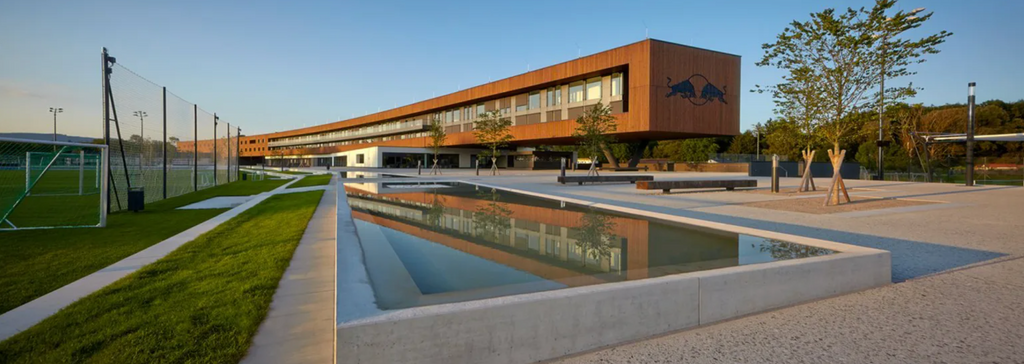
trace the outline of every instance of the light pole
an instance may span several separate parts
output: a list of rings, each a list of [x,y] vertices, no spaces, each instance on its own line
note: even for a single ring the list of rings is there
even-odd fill
[[[63,108],[59,107],[50,107],[49,112],[53,114],[53,141],[57,143],[57,114],[63,112]],[[54,150],[56,153],[56,146],[54,146]]]
[[[879,130],[877,143],[877,171],[876,180],[884,180],[884,168],[883,164],[884,158],[884,148],[887,144],[883,137],[884,103],[885,83],[885,79],[887,68],[886,59],[887,43],[891,35],[892,29],[889,24],[894,18],[888,17],[882,23],[882,34],[874,36],[882,38],[881,49],[880,85],[879,94],[878,117],[878,124]],[[916,14],[926,9],[924,8],[916,8],[909,12],[909,16],[905,20],[913,20],[917,19]],[[899,29],[900,32],[905,29]]]
[[[759,136],[759,132],[760,131],[756,130],[752,133],[754,133],[756,140],[756,156],[755,161],[759,161],[759,157],[760,149],[759,144],[760,140]]]
[[[143,159],[145,155],[146,145],[145,147],[144,128],[144,118],[148,117],[148,113],[140,110],[141,111],[134,111],[133,115],[140,118],[140,136],[141,142],[140,148],[142,148],[141,152],[140,161],[140,167],[141,169],[144,163]]]

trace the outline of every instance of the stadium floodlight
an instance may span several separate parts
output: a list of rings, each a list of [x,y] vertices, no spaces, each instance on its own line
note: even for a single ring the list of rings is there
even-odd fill
[[[108,146],[100,144],[89,144],[6,138],[0,137],[0,230],[38,229],[68,227],[104,227],[106,222],[109,176],[106,165]],[[55,146],[58,150],[52,151]]]
[[[53,114],[53,141],[56,142],[57,140],[57,114],[63,112],[63,108],[61,107],[50,107],[49,112]]]

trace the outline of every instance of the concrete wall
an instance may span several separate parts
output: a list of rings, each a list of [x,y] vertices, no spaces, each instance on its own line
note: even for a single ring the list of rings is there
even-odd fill
[[[336,339],[337,362],[349,363],[526,363],[544,360],[799,303],[884,285],[891,283],[890,254],[885,251],[766,231],[571,199],[557,198],[562,201],[737,233],[787,241],[839,251],[832,255],[740,266],[654,278],[388,311],[338,320]],[[354,303],[358,298],[340,286],[337,294],[339,305],[362,307],[367,305]],[[348,206],[339,199],[339,216],[347,215]],[[519,193],[552,198],[539,193],[511,190]],[[365,287],[359,286],[358,293],[365,297]],[[339,247],[343,244],[339,226]]]

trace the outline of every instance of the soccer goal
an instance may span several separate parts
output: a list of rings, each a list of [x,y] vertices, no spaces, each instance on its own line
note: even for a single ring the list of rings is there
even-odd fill
[[[107,146],[101,145],[4,138],[0,138],[0,230],[11,230],[74,227],[104,227],[106,220],[108,195]]]

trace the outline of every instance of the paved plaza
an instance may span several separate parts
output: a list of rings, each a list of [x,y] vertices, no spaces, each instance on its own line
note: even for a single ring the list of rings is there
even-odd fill
[[[561,359],[566,363],[788,362],[1024,362],[1024,258],[1022,207],[1024,203],[1024,187],[966,187],[961,185],[847,180],[852,197],[901,199],[920,203],[893,204],[829,214],[797,212],[755,207],[760,202],[799,198],[824,200],[824,192],[774,195],[768,193],[691,191],[663,194],[658,191],[639,191],[631,184],[563,185],[555,183],[556,171],[501,171],[501,177],[476,176],[472,170],[444,170],[445,175],[428,177],[441,180],[462,180],[627,207],[883,249],[892,252],[893,285],[755,315]],[[656,180],[675,179],[748,178],[745,174],[717,173],[654,173]],[[782,188],[795,188],[800,179],[783,178]],[[377,172],[415,174],[415,170],[373,170]],[[768,178],[759,178],[759,188],[768,188]],[[818,187],[828,183],[828,179],[816,179]]]

